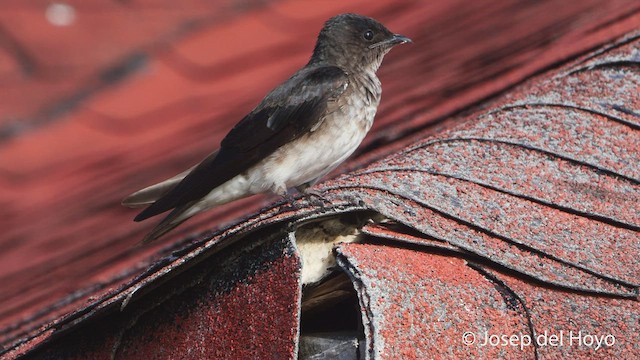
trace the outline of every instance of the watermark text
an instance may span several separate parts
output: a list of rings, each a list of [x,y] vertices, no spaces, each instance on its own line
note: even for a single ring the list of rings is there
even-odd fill
[[[553,332],[546,331],[533,335],[521,333],[507,334],[496,334],[488,332],[475,332],[467,331],[462,334],[462,340],[463,344],[468,346],[491,347],[516,347],[524,349],[535,345],[539,347],[552,347],[575,346],[592,348],[596,351],[605,347],[611,347],[615,345],[616,339],[613,334],[594,334],[584,331],[566,331],[561,330]]]

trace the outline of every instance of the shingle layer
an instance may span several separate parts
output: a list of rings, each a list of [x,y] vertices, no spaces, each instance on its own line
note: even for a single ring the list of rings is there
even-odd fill
[[[338,263],[351,275],[361,301],[369,354],[378,358],[433,358],[441,355],[494,357],[525,356],[575,358],[636,357],[640,352],[636,336],[640,328],[638,293],[640,285],[640,180],[638,176],[640,140],[640,91],[640,34],[633,34],[594,55],[551,74],[548,78],[531,81],[498,100],[495,109],[475,115],[466,125],[423,140],[392,156],[324,185],[335,196],[358,200],[415,232],[409,233],[378,226],[365,227],[365,233],[390,245],[344,244],[338,248]],[[513,343],[481,346],[488,337],[515,336]],[[410,244],[409,249],[393,248],[401,243]]]
[[[120,58],[126,70],[119,80],[88,89],[78,85],[52,93],[83,95],[59,98],[65,113],[47,112],[47,122],[35,121],[18,131],[3,117],[0,142],[0,333],[1,353],[8,358],[40,349],[38,354],[56,354],[126,358],[195,351],[214,357],[225,351],[241,355],[295,355],[300,297],[299,262],[288,237],[295,221],[369,209],[387,216],[389,221],[364,227],[365,244],[341,245],[336,252],[344,271],[351,274],[362,303],[368,355],[434,357],[433,348],[460,355],[614,356],[623,358],[637,355],[638,312],[639,244],[639,42],[637,33],[609,42],[640,24],[640,10],[635,1],[541,1],[515,5],[487,0],[438,2],[324,2],[316,7],[295,1],[282,1],[204,24],[158,45],[142,48],[142,56]],[[322,21],[344,10],[362,12],[380,19],[392,30],[410,36],[415,44],[389,54],[380,72],[385,92],[374,129],[354,159],[340,170],[356,170],[319,186],[333,203],[323,209],[301,199],[296,207],[274,205],[238,221],[267,203],[263,198],[248,199],[213,211],[152,247],[133,247],[149,228],[131,221],[132,213],[118,206],[122,195],[185,169],[213,149],[224,133],[272,87],[305,62]],[[467,328],[479,335],[488,328],[506,334],[585,330],[601,336],[613,334],[617,344],[598,350],[586,347],[481,348],[459,342]],[[506,89],[506,94],[464,116],[448,117]],[[540,74],[605,42],[605,47],[551,73]],[[13,101],[0,103],[2,116],[27,108]],[[81,349],[66,334],[79,329],[87,346]],[[0,74],[12,74],[14,63],[1,57]],[[184,233],[213,228],[207,237],[185,237]],[[239,334],[251,336],[251,346],[240,346]],[[0,29],[0,49],[9,49]],[[538,73],[535,79],[511,88]],[[96,327],[106,316],[113,320]]]

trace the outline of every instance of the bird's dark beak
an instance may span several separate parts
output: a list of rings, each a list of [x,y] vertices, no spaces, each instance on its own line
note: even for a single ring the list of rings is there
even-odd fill
[[[412,40],[409,38],[405,36],[398,34],[394,34],[392,38],[391,39],[391,44],[393,45],[409,43],[412,43]]]
[[[374,44],[370,45],[369,48],[373,49],[381,46],[390,47],[394,46],[399,44],[412,43],[411,39],[405,36],[399,34],[395,34],[389,38]]]

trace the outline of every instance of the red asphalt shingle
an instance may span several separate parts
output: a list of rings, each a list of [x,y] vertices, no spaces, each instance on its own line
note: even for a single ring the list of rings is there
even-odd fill
[[[530,329],[524,307],[517,301],[505,301],[504,296],[490,280],[467,265],[465,260],[460,258],[393,247],[364,244],[347,244],[339,247],[337,251],[338,262],[351,276],[362,303],[365,335],[368,341],[366,350],[370,358],[399,359],[456,358],[488,358],[533,357],[534,347],[527,348],[523,351],[517,347],[467,346],[461,340],[461,330],[491,329],[491,333],[502,334],[530,333]]]
[[[212,2],[199,0],[177,3],[170,1],[140,2],[124,2],[100,0],[60,2],[11,0],[3,2],[3,8],[0,14],[0,52],[5,60],[0,63],[0,76],[3,94],[0,121],[0,126],[32,127],[66,112],[64,102],[74,105],[87,95],[82,92],[92,92],[118,78],[114,65],[124,57],[130,57],[134,51],[146,51],[176,39],[193,28],[217,20],[233,17],[247,9],[237,9],[233,2],[225,1]],[[73,20],[68,26],[57,26],[48,20],[47,12],[57,5],[69,5]],[[247,7],[260,7],[257,3]]]
[[[632,57],[640,48],[640,34],[634,33],[618,43],[617,50],[625,49],[623,62],[611,57],[595,66],[583,67],[581,61],[541,80],[529,82],[496,102],[501,105],[458,128],[428,139],[364,169],[324,184],[337,197],[361,199],[365,206],[426,235],[424,240],[415,235],[366,232],[376,238],[427,245],[423,251],[390,249],[380,245],[345,244],[338,248],[339,263],[352,277],[362,303],[369,352],[373,358],[433,357],[432,348],[452,356],[509,357],[507,353],[491,354],[483,351],[513,351],[515,347],[467,345],[462,342],[463,333],[470,332],[480,341],[483,334],[503,335],[526,334],[541,343],[528,345],[519,355],[532,351],[537,357],[588,358],[631,358],[640,353],[637,340],[639,326],[640,226],[640,180],[636,174],[640,144],[640,130],[631,118],[622,121],[614,114],[623,106],[632,117],[640,107],[639,91],[630,91],[638,82],[637,60]],[[500,294],[505,295],[504,305],[514,304],[529,325],[529,329],[499,329],[494,321],[508,321],[508,315],[489,316],[486,323],[467,320],[451,326],[451,322],[471,313],[477,315]],[[494,284],[494,295],[477,293],[483,287],[474,283],[463,295],[457,294],[454,279],[465,278],[465,271],[451,269],[450,278],[440,280],[434,273],[460,257],[468,260],[469,267]],[[440,313],[426,308],[416,312],[432,316],[426,319],[405,318],[406,313],[421,305],[419,300],[434,295],[436,285],[421,283],[426,278],[453,291],[426,301],[427,306],[441,305]],[[458,247],[440,262],[429,266],[434,240]],[[552,335],[564,337],[559,347],[542,343]],[[629,91],[619,98],[609,87]],[[569,103],[576,95],[581,106]],[[444,322],[451,328],[433,329]],[[594,337],[606,342],[600,348]],[[395,251],[408,252],[390,257]],[[439,336],[450,331],[443,341]],[[417,340],[427,343],[415,346]]]
[[[489,0],[477,2],[380,2],[366,12],[414,40],[414,45],[392,52],[380,72],[385,92],[374,129],[355,160],[343,168],[358,168],[411,144],[410,148],[361,170],[320,185],[334,201],[329,209],[314,208],[301,199],[297,209],[272,207],[239,222],[237,218],[266,204],[264,198],[249,199],[217,209],[154,246],[131,248],[148,228],[130,221],[131,214],[117,205],[124,194],[188,167],[211,150],[229,128],[273,86],[306,61],[320,23],[335,12],[359,11],[358,5],[332,1],[318,7],[286,0],[205,23],[185,35],[143,47],[143,55],[124,62],[126,77],[94,88],[67,109],[68,113],[19,132],[4,131],[0,151],[0,226],[2,230],[0,262],[0,342],[10,358],[37,348],[64,351],[74,348],[63,331],[84,327],[108,314],[115,319],[101,329],[104,342],[85,331],[86,353],[130,357],[185,350],[188,344],[210,356],[227,343],[238,353],[294,355],[299,301],[298,259],[282,250],[249,277],[231,276],[224,295],[203,264],[225,260],[222,248],[239,239],[237,251],[246,253],[251,231],[264,235],[252,241],[267,246],[290,227],[279,223],[371,208],[404,225],[405,232],[366,226],[368,237],[411,249],[391,249],[373,244],[340,246],[346,270],[372,275],[377,265],[389,270],[383,279],[365,278],[360,293],[382,280],[396,283],[398,301],[363,308],[375,326],[367,334],[371,352],[382,356],[431,354],[423,347],[403,349],[407,334],[415,334],[413,345],[449,340],[449,350],[494,355],[496,350],[463,347],[458,340],[465,328],[449,328],[450,337],[426,339],[420,331],[428,318],[407,309],[412,295],[429,295],[449,309],[453,300],[412,285],[418,271],[435,265],[428,289],[446,289],[448,283],[469,306],[488,310],[462,316],[479,329],[490,323],[508,333],[522,330],[524,315],[536,333],[549,329],[585,329],[603,334],[614,331],[621,346],[606,348],[606,354],[625,357],[638,352],[637,344],[628,341],[638,330],[637,303],[638,255],[638,111],[637,36],[630,36],[547,77],[526,83],[493,103],[493,111],[439,122],[443,116],[465,108],[577,54],[637,28],[640,11],[634,1],[535,2],[515,7]],[[188,273],[208,279],[200,298],[186,295],[199,282],[170,282]],[[589,348],[535,349],[539,356],[584,356]],[[206,240],[184,239],[184,233],[231,224],[236,224]],[[370,257],[381,252],[383,257],[402,254],[413,266],[385,265]],[[252,335],[254,348],[237,348],[238,335],[228,329]],[[22,93],[33,93],[35,105],[51,98],[24,85]],[[29,107],[16,103],[15,112],[2,110],[2,122]],[[472,293],[463,294],[459,278],[469,279]],[[190,334],[208,337],[208,342],[191,342]],[[176,315],[173,321],[158,321],[168,312]],[[133,299],[117,317],[118,309],[129,297]],[[232,327],[251,318],[256,325]],[[259,331],[280,320],[274,331]],[[380,317],[404,319],[396,323],[382,321]],[[281,344],[272,341],[289,329]],[[96,69],[114,60],[102,58]],[[481,264],[467,267],[461,258]],[[69,88],[86,91],[81,82]],[[126,331],[133,321],[139,332]],[[414,305],[429,310],[429,302]],[[268,304],[280,306],[264,313]],[[281,19],[266,27],[265,20]],[[229,41],[230,33],[243,41]],[[478,293],[485,302],[468,295]]]

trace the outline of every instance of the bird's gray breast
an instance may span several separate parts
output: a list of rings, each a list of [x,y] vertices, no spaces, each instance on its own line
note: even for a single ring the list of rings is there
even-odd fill
[[[292,187],[313,181],[329,172],[341,163],[355,151],[371,128],[381,94],[380,81],[374,76],[363,76],[350,78],[349,84],[342,94],[329,102],[321,124],[308,133],[278,149],[261,163],[252,177],[260,183],[260,178],[270,184],[270,188]]]
[[[358,76],[352,76],[350,79],[350,86],[349,93],[345,94],[347,98],[347,103],[350,103],[350,113],[345,115],[350,119],[365,121],[367,127],[366,131],[370,130],[381,96],[381,84],[374,72],[366,72]]]

